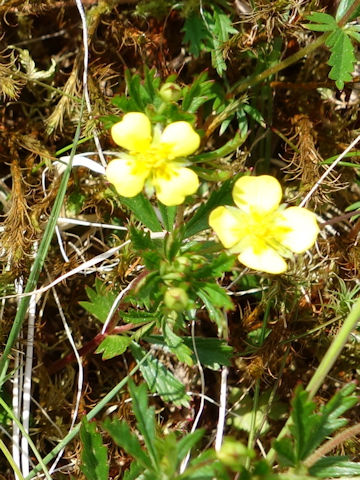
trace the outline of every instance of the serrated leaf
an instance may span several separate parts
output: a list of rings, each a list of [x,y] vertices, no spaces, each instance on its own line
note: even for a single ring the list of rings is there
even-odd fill
[[[311,22],[316,22],[324,25],[320,25],[320,26],[329,27],[329,29],[325,30],[319,30],[322,31],[330,31],[334,29],[338,28],[336,21],[334,17],[328,14],[321,12],[314,12],[307,16],[306,19],[307,20]],[[316,25],[307,24],[306,27],[312,29],[314,29],[311,27],[316,27]]]
[[[166,230],[170,232],[173,230],[174,226],[175,216],[176,218],[177,207],[175,206],[166,206],[159,201],[158,202],[158,207],[162,218],[163,224]]]
[[[117,445],[124,449],[127,453],[134,457],[141,465],[144,468],[151,468],[151,461],[141,446],[139,441],[136,435],[130,431],[128,424],[124,421],[120,421],[117,419],[110,421],[110,418],[106,418],[103,425],[104,429],[108,432]]]
[[[150,238],[150,234],[149,232],[145,232],[136,228],[132,226],[131,226],[129,230],[132,243],[135,249],[136,250],[142,252],[145,250],[154,249],[155,245],[154,241]]]
[[[85,287],[86,292],[90,300],[91,301],[80,301],[79,304],[84,308],[92,315],[97,318],[100,322],[104,323],[117,295],[116,293],[111,290],[97,277],[95,280],[95,290],[90,287]]]
[[[88,480],[108,480],[109,471],[107,455],[107,448],[103,445],[101,435],[96,430],[96,423],[89,423],[85,415],[82,420],[82,424],[80,430],[80,438],[82,443],[81,470]]]
[[[102,353],[102,359],[107,360],[119,355],[123,354],[131,343],[131,339],[129,337],[117,335],[108,335],[100,344],[94,353]]]
[[[217,96],[214,90],[214,82],[210,80],[207,80],[207,73],[202,73],[196,78],[190,87],[185,87],[182,105],[183,110],[191,113],[195,113],[200,106],[204,103],[213,98]]]
[[[222,365],[230,366],[231,362],[231,359],[233,348],[225,342],[216,338],[211,338],[195,337],[194,339],[200,363],[206,367],[216,370],[220,369]],[[150,343],[161,345],[167,345],[162,335],[152,335],[143,338]],[[184,344],[192,350],[193,350],[193,339],[190,337],[182,337]],[[197,360],[193,352],[192,357],[194,362]]]
[[[234,310],[234,305],[232,301],[226,292],[222,287],[215,283],[205,283],[202,289],[207,293],[211,300],[214,306],[228,310]]]
[[[171,402],[175,405],[188,407],[188,402],[189,398],[185,391],[185,386],[175,378],[173,374],[158,360],[151,355],[148,355],[145,361],[141,362],[140,369],[142,374],[151,392],[159,394],[162,399],[166,402]],[[138,345],[133,342],[130,347],[133,355],[135,359],[138,363],[144,359],[145,351]]]
[[[330,48],[332,53],[329,59],[328,63],[332,68],[329,74],[329,78],[335,81],[337,88],[341,90],[344,86],[344,82],[353,80],[351,74],[354,70],[354,65],[356,61],[356,58],[354,54],[354,47],[346,31],[340,29],[336,39]]]
[[[158,232],[162,231],[161,225],[157,217],[153,207],[148,199],[141,193],[136,196],[131,198],[129,198],[120,196],[122,204],[126,205],[133,213],[137,219],[141,221],[144,225],[154,232]]]
[[[165,318],[165,324],[163,328],[164,338],[166,345],[170,348],[171,352],[175,354],[179,361],[191,366],[193,363],[192,355],[192,351],[189,347],[184,344],[183,338],[175,334],[168,324]]]
[[[201,205],[197,210],[196,214],[187,222],[185,231],[184,238],[190,237],[196,234],[205,229],[209,228],[208,219],[209,215],[212,210],[218,206],[232,204],[233,202],[231,194],[233,186],[235,182],[238,177],[237,176],[224,182],[219,190],[216,191],[211,194],[207,202]]]
[[[304,460],[327,438],[335,431],[344,426],[348,421],[343,418],[339,418],[342,414],[357,403],[357,398],[354,396],[350,396],[355,386],[349,385],[335,394],[326,405],[321,408],[319,413],[314,413],[315,406],[314,402],[308,400],[308,393],[297,387],[292,404],[293,410],[291,416],[293,423],[290,429],[294,437],[295,451],[296,462]]]
[[[232,22],[229,15],[225,13],[225,12],[215,5],[213,7],[214,25],[213,32],[216,36],[220,42],[224,42],[228,41],[230,34],[238,33],[236,29],[232,26]]]
[[[189,43],[188,51],[196,58],[200,55],[201,51],[201,47],[205,41],[209,38],[209,33],[204,23],[203,19],[199,14],[193,13],[185,19],[184,25],[182,30],[185,34],[183,39],[183,43]]]
[[[360,464],[358,463],[349,461],[347,457],[343,456],[334,456],[322,458],[315,464],[309,468],[309,473],[314,476],[318,478],[332,478],[356,476],[360,476]]]
[[[294,447],[292,442],[290,438],[285,437],[280,440],[274,442],[274,448],[277,453],[279,462],[281,466],[286,467],[294,467],[296,463],[296,460],[294,452]]]
[[[135,103],[139,111],[144,111],[146,104],[143,100],[141,93],[140,76],[136,74],[132,76],[129,70],[125,70],[125,79],[128,90],[128,95]]]

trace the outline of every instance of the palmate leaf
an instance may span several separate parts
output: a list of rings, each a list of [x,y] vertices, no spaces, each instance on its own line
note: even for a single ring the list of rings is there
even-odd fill
[[[331,34],[326,43],[329,47],[331,51],[331,55],[327,63],[332,67],[329,73],[329,78],[335,81],[337,88],[341,90],[344,86],[344,82],[353,80],[351,74],[354,70],[354,66],[356,59],[354,52],[354,47],[346,30],[340,29],[340,28]]]
[[[189,51],[196,59],[200,54],[205,41],[209,38],[210,35],[207,29],[203,19],[200,15],[194,13],[189,16],[185,19],[183,30],[182,30],[185,34],[183,39],[183,43],[189,43]]]
[[[107,360],[124,353],[131,342],[131,340],[129,337],[118,335],[108,335],[100,344],[97,349],[95,353],[102,353],[102,359]]]
[[[278,453],[279,459],[283,466],[294,466],[305,460],[319,445],[335,431],[346,424],[347,420],[343,418],[339,418],[342,414],[357,403],[357,397],[351,395],[355,388],[354,384],[350,384],[345,387],[334,395],[327,404],[322,407],[319,413],[315,413],[315,403],[308,399],[308,393],[300,387],[296,389],[294,398],[292,402],[292,424],[290,428],[293,438],[283,438],[279,441],[275,442],[274,447]]]
[[[311,30],[322,32],[329,32],[330,34],[324,43],[329,47],[331,54],[327,64],[332,67],[329,73],[329,78],[335,81],[336,87],[341,90],[344,86],[344,82],[353,80],[351,74],[354,70],[354,66],[356,59],[354,52],[354,47],[352,43],[351,38],[358,42],[360,37],[356,29],[351,25],[347,25],[341,28],[336,22],[341,18],[352,3],[342,1],[341,12],[338,11],[336,19],[327,13],[315,12],[306,18],[311,22],[317,22],[307,24],[306,27]]]
[[[97,318],[100,322],[104,323],[117,295],[117,293],[109,289],[106,284],[102,282],[99,278],[95,278],[95,290],[90,287],[85,287],[88,296],[90,301],[80,301],[79,304],[84,308],[91,314]]]

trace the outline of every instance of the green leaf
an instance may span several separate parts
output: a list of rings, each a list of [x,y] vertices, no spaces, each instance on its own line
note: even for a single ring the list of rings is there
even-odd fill
[[[140,75],[136,74],[132,76],[129,70],[125,70],[125,79],[128,90],[128,95],[135,103],[139,111],[144,111],[146,104],[142,99],[140,81]]]
[[[229,310],[233,310],[234,306],[232,301],[226,292],[222,287],[215,283],[205,283],[202,289],[207,293],[215,307],[222,308]]]
[[[209,38],[209,33],[203,20],[201,16],[196,13],[194,13],[187,17],[184,23],[183,30],[182,30],[185,34],[183,39],[183,43],[189,43],[189,51],[196,59],[200,54],[205,41]]]
[[[294,448],[293,444],[290,438],[285,437],[280,440],[274,442],[274,448],[277,453],[279,462],[281,466],[286,467],[294,467],[296,463]]]
[[[198,429],[193,432],[188,434],[179,440],[177,445],[178,451],[178,457],[181,461],[187,455],[188,451],[192,449],[199,441],[203,436],[204,434],[204,429]]]
[[[170,232],[173,230],[174,226],[174,222],[176,217],[177,207],[175,206],[166,206],[159,201],[158,202],[158,206],[163,222],[163,224],[166,230]]]
[[[211,338],[195,337],[194,339],[198,356],[201,364],[214,370],[219,370],[222,365],[230,366],[233,348],[224,341],[217,338]],[[143,338],[151,344],[166,345],[166,343],[163,336],[157,335],[152,335]],[[193,341],[192,337],[182,337],[183,342],[189,349],[193,350]],[[193,352],[192,353],[193,361],[196,362],[196,358]]]
[[[165,340],[167,346],[170,348],[171,352],[175,354],[179,361],[191,366],[192,364],[193,366],[192,351],[189,347],[185,345],[183,338],[176,335],[170,327],[165,318],[165,323],[163,327],[164,340]]]
[[[213,13],[214,21],[213,32],[216,36],[220,42],[226,42],[229,40],[230,34],[234,34],[239,32],[232,26],[232,22],[229,15],[215,5],[213,7]]]
[[[353,80],[351,74],[354,70],[354,66],[356,59],[354,52],[354,47],[346,31],[339,29],[336,35],[328,39],[327,44],[331,50],[331,54],[328,63],[332,68],[329,74],[329,78],[335,81],[337,88],[341,90],[344,86],[344,82]]]
[[[95,278],[95,290],[90,287],[86,286],[85,289],[87,294],[90,301],[80,301],[79,304],[88,311],[91,315],[95,316],[98,320],[104,323],[117,295],[114,291],[110,290],[99,278]]]
[[[103,424],[104,429],[108,432],[117,445],[124,449],[127,453],[134,457],[142,466],[144,468],[151,468],[151,461],[141,446],[139,441],[136,435],[130,431],[128,424],[124,421],[119,422],[119,419],[115,419],[112,421],[108,418],[106,418]],[[152,415],[153,414],[150,409],[149,416],[151,411]]]
[[[141,193],[136,196],[131,198],[120,196],[121,202],[131,210],[137,219],[141,221],[144,225],[154,232],[158,232],[162,231],[161,225],[157,217],[153,207],[148,199]]]
[[[215,86],[214,81],[210,80],[207,80],[207,73],[202,73],[196,78],[190,87],[184,87],[184,95],[182,103],[182,108],[186,111],[192,113],[196,112],[201,105],[213,98],[216,97]]]
[[[131,226],[129,230],[130,235],[133,247],[134,247],[136,251],[142,252],[146,250],[151,250],[155,248],[156,246],[155,241],[150,238],[150,234],[149,232],[145,232],[136,228],[132,226]]]
[[[147,390],[144,383],[136,387],[131,379],[128,384],[132,400],[133,409],[137,422],[137,427],[144,439],[153,467],[158,471],[159,461],[154,445],[154,441],[156,432],[155,427],[155,411],[154,407],[149,407],[148,402]]]
[[[328,14],[320,12],[314,12],[305,18],[307,21],[320,23],[319,24],[321,25],[317,25],[307,24],[306,27],[312,30],[319,31],[330,31],[334,30],[338,28],[338,26],[334,17]],[[318,27],[322,28],[324,29],[318,29]]]
[[[83,448],[81,457],[82,463],[80,468],[88,480],[108,480],[109,471],[107,455],[107,448],[103,445],[101,435],[96,430],[96,424],[92,422],[90,424],[85,415],[82,420],[82,424],[80,430],[80,437]]]
[[[236,176],[224,182],[219,190],[216,191],[211,194],[207,202],[201,205],[198,209],[196,213],[186,225],[185,231],[184,238],[190,237],[196,234],[205,229],[209,228],[208,219],[209,215],[212,210],[218,206],[225,205],[233,204],[233,202],[231,194],[233,186],[238,177]]]
[[[102,358],[103,360],[107,360],[119,355],[125,352],[131,342],[130,338],[126,336],[114,335],[108,335],[100,344],[94,353],[103,353]]]
[[[347,457],[343,456],[334,456],[322,458],[311,467],[309,469],[309,473],[314,476],[318,478],[334,478],[341,477],[360,476],[360,464],[358,463],[349,461]]]
[[[141,372],[151,392],[159,394],[162,399],[166,402],[173,402],[175,405],[188,407],[188,402],[189,398],[186,394],[184,385],[176,379],[172,373],[158,360],[149,354],[145,361],[140,366]],[[145,354],[144,350],[138,345],[133,342],[130,347],[135,360],[139,363],[144,358]]]
[[[234,308],[233,304],[230,299],[222,288],[216,284],[212,284],[208,283],[203,287],[197,289],[196,293],[198,297],[202,300],[205,306],[208,311],[210,319],[215,322],[221,329],[224,316],[221,308],[232,310]]]
[[[142,466],[141,465],[134,461],[135,462],[131,462],[129,470],[125,470],[123,480],[137,480],[141,478],[141,474],[142,474],[144,470]]]

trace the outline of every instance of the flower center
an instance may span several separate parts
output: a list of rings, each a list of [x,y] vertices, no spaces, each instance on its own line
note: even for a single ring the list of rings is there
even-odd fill
[[[264,213],[252,208],[248,213],[244,215],[244,219],[240,223],[236,233],[239,239],[239,245],[241,249],[251,246],[256,254],[258,254],[267,247],[270,247],[276,250],[284,249],[282,242],[287,233],[291,230],[285,223],[280,212],[277,211],[264,214]]]
[[[134,164],[133,173],[134,175],[148,171],[151,176],[161,177],[167,180],[174,174],[173,169],[173,155],[171,154],[172,148],[171,144],[161,143],[154,143],[144,152],[131,152],[131,154],[135,160]]]

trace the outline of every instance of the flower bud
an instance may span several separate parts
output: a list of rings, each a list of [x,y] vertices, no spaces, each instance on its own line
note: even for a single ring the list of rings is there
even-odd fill
[[[161,88],[160,89],[160,96],[164,102],[174,102],[178,101],[181,97],[181,87],[178,85],[172,82],[168,82],[164,84],[163,84]]]
[[[169,288],[166,292],[164,296],[164,303],[168,308],[177,312],[182,312],[187,308],[189,301],[188,295],[184,289],[177,287],[172,287],[174,288]]]

